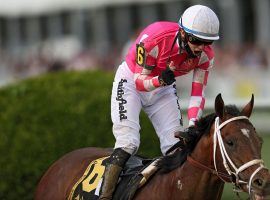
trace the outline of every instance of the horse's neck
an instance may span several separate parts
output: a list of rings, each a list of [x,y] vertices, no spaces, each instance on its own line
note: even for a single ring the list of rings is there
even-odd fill
[[[175,188],[173,193],[175,197],[181,196],[181,199],[210,199],[217,200],[221,199],[222,194],[224,186],[224,183],[215,175],[214,175],[209,171],[200,168],[189,161],[186,161],[183,166],[177,169],[172,172],[173,181],[175,185],[171,187]],[[212,156],[213,154],[212,149],[209,145],[208,139],[204,138],[204,140],[200,140],[191,155],[193,159],[208,167],[213,167],[213,160]]]
[[[146,198],[150,200],[161,200],[166,199],[175,200],[180,199],[185,200],[210,199],[217,200],[221,199],[224,183],[218,179],[218,178],[207,171],[202,170],[192,165],[187,161],[182,165],[182,166],[166,174],[158,174],[145,186],[141,190],[138,194],[135,199],[142,200]]]
[[[186,193],[185,191],[186,195],[191,195],[186,199],[199,199],[203,197],[206,199],[220,199],[223,191],[224,182],[219,179],[216,175],[214,175],[209,171],[201,168],[195,165],[189,161],[186,161],[181,168],[176,170],[176,176],[179,176],[179,181],[182,177],[184,185],[189,188]],[[203,140],[200,140],[191,155],[192,158],[198,162],[208,167],[213,167],[213,160],[212,155],[213,153],[211,149]]]
[[[157,174],[138,194],[136,199],[143,200],[147,196],[149,200],[157,200],[168,199],[172,200],[181,199],[185,200],[200,199],[210,199],[217,200],[221,199],[221,197],[223,190],[224,184],[219,178],[208,171],[199,168],[193,164],[188,161],[186,161],[183,165],[170,172],[166,174]],[[209,167],[213,165],[211,148],[202,140],[200,140],[191,155],[193,159]]]
[[[179,180],[183,183],[183,187],[185,187],[181,193],[181,196],[185,199],[201,199],[203,196],[203,199],[211,199],[216,200],[220,199],[223,191],[224,184],[219,178],[208,171],[201,169],[196,166],[195,166],[188,161],[186,161],[183,166],[179,169],[176,170],[176,175],[175,176],[177,180],[174,182],[179,182]]]

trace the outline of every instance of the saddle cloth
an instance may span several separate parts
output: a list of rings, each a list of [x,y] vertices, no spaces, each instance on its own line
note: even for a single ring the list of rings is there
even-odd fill
[[[73,187],[70,193],[68,200],[97,200],[99,196],[99,193],[102,182],[102,177],[104,173],[106,164],[108,160],[108,157],[104,157],[95,160],[90,163],[82,176]],[[153,161],[152,159],[144,159],[140,157],[136,156],[131,156],[127,162],[120,176],[118,184],[114,193],[113,200],[125,200],[129,199],[130,194],[136,191],[140,182],[143,177],[140,172],[148,167]]]

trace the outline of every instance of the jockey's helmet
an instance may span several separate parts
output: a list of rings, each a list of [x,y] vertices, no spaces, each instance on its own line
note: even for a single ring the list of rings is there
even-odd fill
[[[213,41],[219,39],[219,21],[217,16],[209,7],[201,5],[195,5],[186,9],[183,14],[180,18],[178,23],[181,28],[187,33],[192,35],[200,39]]]

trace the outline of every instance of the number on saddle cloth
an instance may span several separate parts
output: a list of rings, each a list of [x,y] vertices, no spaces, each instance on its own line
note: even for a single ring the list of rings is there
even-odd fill
[[[69,196],[68,200],[72,200],[83,199],[87,200],[88,199],[94,200],[98,199],[98,196],[101,184],[102,177],[104,173],[105,169],[106,162],[108,161],[108,157],[104,157],[96,160],[94,160],[90,163],[82,176],[73,187]]]
[[[99,191],[101,186],[102,181],[102,177],[104,173],[106,164],[108,161],[108,157],[104,157],[93,161],[90,163],[82,176],[73,187],[69,196],[68,200],[72,200],[83,199],[87,200],[89,199],[93,200],[97,200],[99,195]],[[138,181],[138,176],[140,171],[150,164],[150,160],[140,158],[136,156],[131,156],[127,162],[120,176],[121,182],[117,186],[114,195],[113,199],[125,199],[126,196],[129,195],[129,191],[133,189],[134,184],[134,180]]]

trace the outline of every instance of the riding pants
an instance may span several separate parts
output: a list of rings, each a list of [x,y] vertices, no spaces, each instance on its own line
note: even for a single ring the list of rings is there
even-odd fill
[[[175,132],[183,130],[181,113],[177,95],[175,85],[161,87],[149,92],[142,92],[137,90],[135,85],[133,72],[131,72],[125,61],[123,62],[117,70],[113,84],[111,99],[111,114],[113,125],[113,133],[116,139],[115,148],[121,148],[131,154],[137,153],[140,143],[140,128],[139,119],[140,111],[143,109],[151,121],[160,141],[160,147],[163,154],[179,140],[173,136]]]

